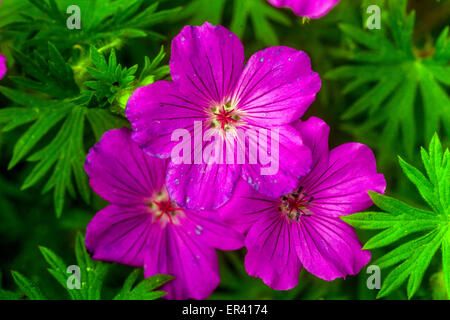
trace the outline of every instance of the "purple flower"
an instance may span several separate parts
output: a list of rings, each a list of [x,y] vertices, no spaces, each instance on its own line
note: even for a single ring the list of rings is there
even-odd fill
[[[0,79],[2,79],[6,73],[7,72],[6,59],[3,55],[0,54]]]
[[[170,274],[176,278],[163,286],[162,290],[167,291],[169,299],[206,299],[219,283],[219,268],[215,249],[232,250],[242,247],[242,236],[227,225],[217,220],[217,214],[206,212],[199,213],[193,211],[182,209],[169,199],[164,183],[167,161],[146,155],[131,139],[131,132],[125,128],[108,131],[90,151],[86,160],[85,169],[89,176],[91,186],[100,196],[112,204],[97,213],[87,227],[85,244],[93,259],[115,262],[137,267],[143,267],[146,278],[155,274]]]
[[[343,222],[339,217],[363,210],[371,206],[372,202],[367,192],[369,189],[383,194],[386,185],[383,175],[377,173],[375,158],[372,152],[367,146],[357,143],[347,143],[328,151],[328,139],[329,127],[321,119],[312,117],[307,122],[299,122],[294,125],[303,136],[305,142],[313,151],[313,167],[310,173],[300,180],[296,191],[285,195],[280,198],[272,198],[259,194],[244,182],[238,182],[234,196],[226,205],[219,209],[219,214],[234,222],[238,229],[246,234],[245,245],[248,250],[245,260],[246,271],[252,276],[259,277],[268,285],[275,289],[282,290],[290,289],[297,285],[300,271],[302,267],[318,277],[330,281],[336,278],[355,274],[371,260],[370,252],[363,249],[352,227]]]
[[[268,166],[259,159],[252,164],[247,153],[245,163],[197,163],[195,159],[202,161],[202,153],[210,147],[212,142],[204,139],[192,148],[192,140],[185,143],[194,150],[190,156],[190,162],[177,164],[172,160],[168,166],[167,186],[170,196],[181,206],[189,208],[218,208],[230,199],[237,180],[241,177],[261,192],[270,196],[279,196],[294,189],[298,180],[311,169],[311,152],[303,143],[300,135],[288,124],[298,119],[313,101],[321,85],[319,76],[311,70],[309,57],[303,52],[287,47],[271,47],[253,54],[244,67],[244,49],[236,35],[221,26],[214,26],[207,22],[200,27],[187,26],[173,39],[170,66],[173,82],[161,81],[137,89],[128,101],[126,114],[131,123],[133,131],[132,137],[148,154],[167,159],[179,141],[172,141],[172,133],[179,128],[195,134],[195,123],[201,123],[202,132],[210,130],[223,141],[236,143],[231,158],[235,159],[238,152],[247,147],[235,142],[238,130],[264,129],[279,133],[279,137],[273,140],[279,147],[279,168],[275,174],[267,175],[261,174],[261,169]],[[223,149],[218,149],[219,159],[227,158]]]
[[[270,4],[276,7],[287,7],[291,8],[296,15],[313,19],[320,18],[327,14],[340,0],[268,0]]]

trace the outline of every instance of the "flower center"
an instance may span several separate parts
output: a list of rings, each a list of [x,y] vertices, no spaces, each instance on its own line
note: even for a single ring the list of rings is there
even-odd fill
[[[171,201],[165,189],[160,192],[157,195],[148,205],[154,215],[154,221],[160,221],[164,225],[169,222],[172,224],[176,222],[176,217],[183,212],[183,209],[178,207],[175,202]]]
[[[310,209],[311,203],[315,198],[304,192],[302,186],[295,191],[287,195],[281,196],[281,204],[278,210],[292,220],[299,221],[301,216],[309,217],[314,213]]]
[[[211,108],[211,122],[210,127],[215,127],[220,128],[225,131],[231,129],[238,122],[240,118],[237,113],[231,105],[230,102],[222,105]]]
[[[166,201],[160,201],[162,202],[156,201],[151,202],[154,203],[157,207],[156,209],[159,215],[157,216],[156,221],[160,220],[164,215],[166,215],[171,223],[173,223],[172,216],[176,216],[176,211],[182,211],[182,209],[177,207],[172,201],[168,200]]]

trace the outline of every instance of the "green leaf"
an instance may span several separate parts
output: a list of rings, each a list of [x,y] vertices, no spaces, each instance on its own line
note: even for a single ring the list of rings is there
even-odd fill
[[[72,169],[78,173],[77,182],[78,188],[85,201],[89,201],[90,192],[87,181],[81,167],[85,157],[85,153],[82,139],[83,139],[85,108],[69,105],[69,114],[58,133],[49,145],[31,155],[28,159],[30,161],[37,161],[37,163],[25,181],[22,187],[24,189],[28,188],[37,183],[50,169],[54,164],[54,169],[50,177],[47,181],[42,191],[47,193],[50,189],[54,189],[54,199],[56,215],[60,217],[63,209],[66,189],[73,194],[72,179]]]
[[[135,87],[139,84],[134,81],[137,67],[125,68],[118,63],[115,51],[111,51],[108,61],[95,48],[91,48],[89,60],[96,68],[87,67],[95,80],[86,81],[94,90],[83,90],[74,97],[75,93],[53,94],[58,89],[50,83],[57,83],[65,88],[70,88],[64,81],[74,83],[74,74],[56,47],[49,43],[48,50],[50,59],[46,71],[42,69],[47,63],[39,54],[35,53],[38,61],[30,62],[26,60],[27,71],[33,78],[40,79],[44,83],[33,82],[27,89],[42,91],[34,94],[0,86],[0,92],[19,107],[14,106],[0,110],[0,123],[4,125],[3,131],[11,130],[27,123],[31,124],[20,137],[14,147],[9,170],[25,159],[35,163],[23,184],[22,189],[26,189],[35,185],[49,175],[48,179],[42,189],[42,194],[53,190],[54,205],[57,218],[62,215],[67,192],[74,198],[77,190],[86,203],[90,203],[91,191],[84,168],[86,153],[84,139],[86,132],[85,120],[87,119],[97,142],[105,131],[115,128],[120,128],[128,125],[128,121],[113,114],[114,113],[124,116],[124,106]],[[160,64],[165,55],[162,48],[153,61],[146,59],[146,65],[141,75],[146,82],[150,76],[155,81],[168,74],[168,70]],[[46,83],[49,72],[53,80]],[[56,99],[47,96],[51,92]],[[39,78],[42,71],[45,78]]]
[[[71,67],[64,59],[59,51],[50,41],[47,46],[47,52],[45,57],[39,51],[34,50],[31,54],[27,55],[19,51],[14,52],[14,57],[21,66],[27,77],[15,76],[11,77],[17,85],[25,89],[41,92],[55,98],[63,99],[77,96],[80,91],[74,79],[74,75]]]
[[[37,285],[33,282],[20,273],[16,271],[11,271],[11,273],[15,282],[19,288],[29,299],[34,300],[44,300],[46,299],[44,295],[43,295]]]
[[[356,99],[342,114],[342,119],[349,121],[345,126],[362,138],[369,138],[371,144],[376,146],[380,152],[379,162],[388,163],[390,154],[395,152],[412,156],[415,147],[428,141],[434,132],[441,127],[441,123],[450,123],[450,100],[447,91],[441,86],[450,84],[450,73],[448,67],[450,56],[441,52],[448,51],[448,28],[444,29],[435,43],[435,50],[420,50],[414,47],[412,38],[414,23],[414,12],[406,14],[406,0],[388,0],[389,8],[385,13],[388,20],[384,22],[387,30],[362,30],[359,25],[343,24],[338,26],[349,43],[349,48],[343,55],[356,64],[346,66],[342,66],[328,72],[325,76],[330,79],[344,80],[348,82],[343,90],[345,94],[364,90],[362,86],[368,86],[369,90],[356,95]],[[365,120],[361,120],[362,114],[366,115]],[[447,130],[449,126],[442,127]]]
[[[90,56],[92,61],[96,68],[88,67],[87,69],[89,73],[95,80],[84,81],[84,85],[93,90],[93,94],[98,98],[102,106],[113,103],[123,92],[133,90],[133,82],[135,78],[134,75],[137,69],[137,65],[128,69],[117,64],[117,60],[115,50],[111,51],[108,62],[107,62],[103,55],[98,52],[94,47],[90,47]]]
[[[145,279],[138,284],[133,288],[132,288],[138,277],[141,272],[139,269],[137,269],[131,273],[126,280],[121,290],[114,300],[153,300],[164,296],[167,292],[157,291],[152,291],[161,286],[169,281],[173,279],[173,277],[168,275],[155,275]]]
[[[99,42],[112,44],[117,46],[130,38],[147,36],[160,39],[165,37],[151,30],[153,26],[174,17],[180,12],[180,8],[170,8],[166,10],[158,10],[158,2],[151,0],[95,0],[83,1],[61,0],[30,0],[31,4],[27,2],[24,6],[25,12],[18,21],[12,21],[4,27],[11,34],[18,34],[28,40],[23,44],[25,48],[34,47],[39,48],[49,40],[58,47],[61,52],[67,52],[75,46],[82,46],[86,48],[90,45]],[[71,5],[77,5],[80,9],[82,29],[68,29],[66,23],[66,10]]]
[[[31,150],[43,137],[46,134],[70,112],[70,108],[66,106],[61,106],[57,108],[47,109],[41,110],[40,114],[33,125],[22,135],[16,143],[14,147],[13,154],[12,158],[8,166],[8,170],[12,168],[27,155]]]
[[[447,292],[448,299],[450,299],[450,262],[449,264],[450,258],[450,233],[447,233],[447,236],[443,239],[442,246],[442,259],[443,267],[444,281]]]
[[[67,272],[67,267],[63,260],[51,250],[45,247],[39,246],[39,248],[43,256],[46,261],[50,266],[48,270],[51,275],[58,281],[62,287],[66,288],[72,300],[78,300],[82,298],[78,290],[70,290],[67,286],[67,280],[68,276]]]
[[[384,195],[369,191],[371,198],[375,204],[386,212],[364,212],[342,217],[343,220],[353,226],[364,229],[385,229],[368,240],[363,249],[373,249],[390,245],[407,236],[420,232],[426,232],[425,234],[401,244],[378,259],[375,263],[384,268],[395,266],[385,279],[378,295],[379,299],[389,294],[407,280],[407,289],[408,299],[412,298],[419,288],[425,273],[435,253],[441,248],[444,278],[445,286],[449,295],[450,264],[449,247],[450,231],[449,192],[450,171],[449,160],[450,154],[447,148],[444,152],[437,134],[431,140],[428,152],[422,148],[421,153],[427,176],[416,168],[399,158],[399,162],[408,179],[414,184],[423,198],[434,212],[414,208],[401,201]]]
[[[72,300],[100,300],[104,281],[109,267],[105,262],[92,260],[86,249],[84,237],[79,232],[76,237],[75,248],[75,254],[80,273],[81,289],[72,288],[67,287],[67,281],[70,275],[67,271],[67,266],[61,258],[51,250],[42,246],[38,247],[49,266],[48,271],[67,292]],[[167,294],[165,291],[153,291],[174,278],[169,275],[164,275],[158,274],[140,281],[136,286],[135,284],[139,277],[142,277],[142,269],[135,269],[126,279],[120,291],[114,298],[116,300],[152,300],[157,299]],[[16,283],[24,295],[34,300],[45,299],[38,287],[31,281],[18,272],[12,270],[12,275]],[[13,292],[0,289],[0,299],[19,299],[21,296]]]
[[[83,299],[90,300],[99,300],[101,296],[101,293],[103,282],[108,270],[108,265],[100,261],[96,261],[92,260],[87,252],[86,248],[84,244],[84,238],[79,232],[77,235],[75,247],[75,253],[77,260],[78,265],[81,271],[81,289],[80,291]]]

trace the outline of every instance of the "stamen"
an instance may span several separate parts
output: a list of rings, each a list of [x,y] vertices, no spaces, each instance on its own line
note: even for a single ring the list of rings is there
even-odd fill
[[[219,127],[225,131],[229,129],[240,120],[239,116],[230,104],[230,103],[214,107],[210,109],[213,117],[211,121],[211,127]]]
[[[307,217],[311,216],[313,213],[310,209],[312,201],[315,199],[307,193],[302,191],[304,189],[301,185],[297,190],[287,195],[283,195],[281,198],[281,204],[279,208],[279,211],[284,214],[289,218],[298,222],[302,216]]]
[[[154,201],[151,203],[156,204],[157,208],[156,210],[159,211],[159,215],[157,216],[156,221],[159,221],[164,215],[168,217],[170,223],[174,223],[172,218],[176,213],[176,211],[181,211],[184,209],[173,206],[173,204],[169,199],[165,201]]]

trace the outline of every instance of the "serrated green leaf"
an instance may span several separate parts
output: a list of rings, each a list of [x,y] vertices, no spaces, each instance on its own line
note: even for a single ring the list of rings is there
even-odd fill
[[[378,259],[375,263],[384,268],[397,265],[386,277],[378,297],[384,297],[391,293],[408,279],[407,286],[408,299],[412,298],[419,288],[425,273],[433,257],[439,248],[442,247],[442,260],[445,285],[448,291],[450,274],[449,240],[450,236],[450,216],[448,210],[448,204],[450,169],[448,163],[449,153],[448,148],[444,151],[437,135],[435,135],[430,144],[428,152],[422,148],[421,154],[428,178],[416,168],[407,163],[399,156],[399,162],[406,175],[416,186],[422,196],[434,211],[433,212],[417,209],[391,197],[369,191],[371,198],[375,204],[386,212],[365,212],[343,217],[342,219],[353,226],[366,229],[384,229],[383,231],[370,238],[362,248],[371,249],[389,245],[408,235],[418,232],[428,231],[426,234],[401,244]]]
[[[120,292],[113,300],[153,300],[164,296],[167,292],[157,291],[152,291],[173,279],[173,277],[168,275],[155,275],[145,279],[138,284],[132,289],[132,287],[136,281],[139,275],[140,270],[135,270],[126,280]]]
[[[34,300],[43,300],[47,299],[45,297],[35,283],[31,281],[23,275],[20,273],[16,271],[11,271],[11,273],[15,282],[20,289],[29,299]]]
[[[342,118],[349,121],[347,127],[352,127],[352,132],[364,138],[371,137],[381,154],[378,158],[379,162],[388,164],[390,154],[395,152],[411,156],[418,142],[423,143],[431,138],[432,134],[444,124],[450,123],[450,100],[447,92],[440,84],[450,84],[450,72],[447,72],[450,54],[441,54],[448,51],[448,28],[445,28],[435,42],[436,53],[427,48],[422,50],[414,46],[412,38],[415,17],[414,12],[406,12],[406,1],[388,0],[389,7],[384,12],[387,19],[385,25],[389,27],[386,31],[370,30],[362,31],[359,25],[341,24],[340,28],[350,46],[345,55],[349,60],[360,62],[355,65],[340,67],[327,73],[326,77],[330,79],[342,79],[348,81],[343,91],[346,94],[355,91],[363,85],[367,85],[371,89],[357,95],[354,103],[342,113]],[[363,123],[359,117],[363,114],[367,114]],[[443,129],[450,132],[450,126],[444,125]]]
[[[12,168],[20,161],[25,157],[44,135],[67,115],[70,109],[68,107],[60,106],[59,108],[55,108],[50,110],[43,110],[34,124],[21,136],[17,142],[14,147],[13,154],[12,158],[8,166],[8,170]]]

